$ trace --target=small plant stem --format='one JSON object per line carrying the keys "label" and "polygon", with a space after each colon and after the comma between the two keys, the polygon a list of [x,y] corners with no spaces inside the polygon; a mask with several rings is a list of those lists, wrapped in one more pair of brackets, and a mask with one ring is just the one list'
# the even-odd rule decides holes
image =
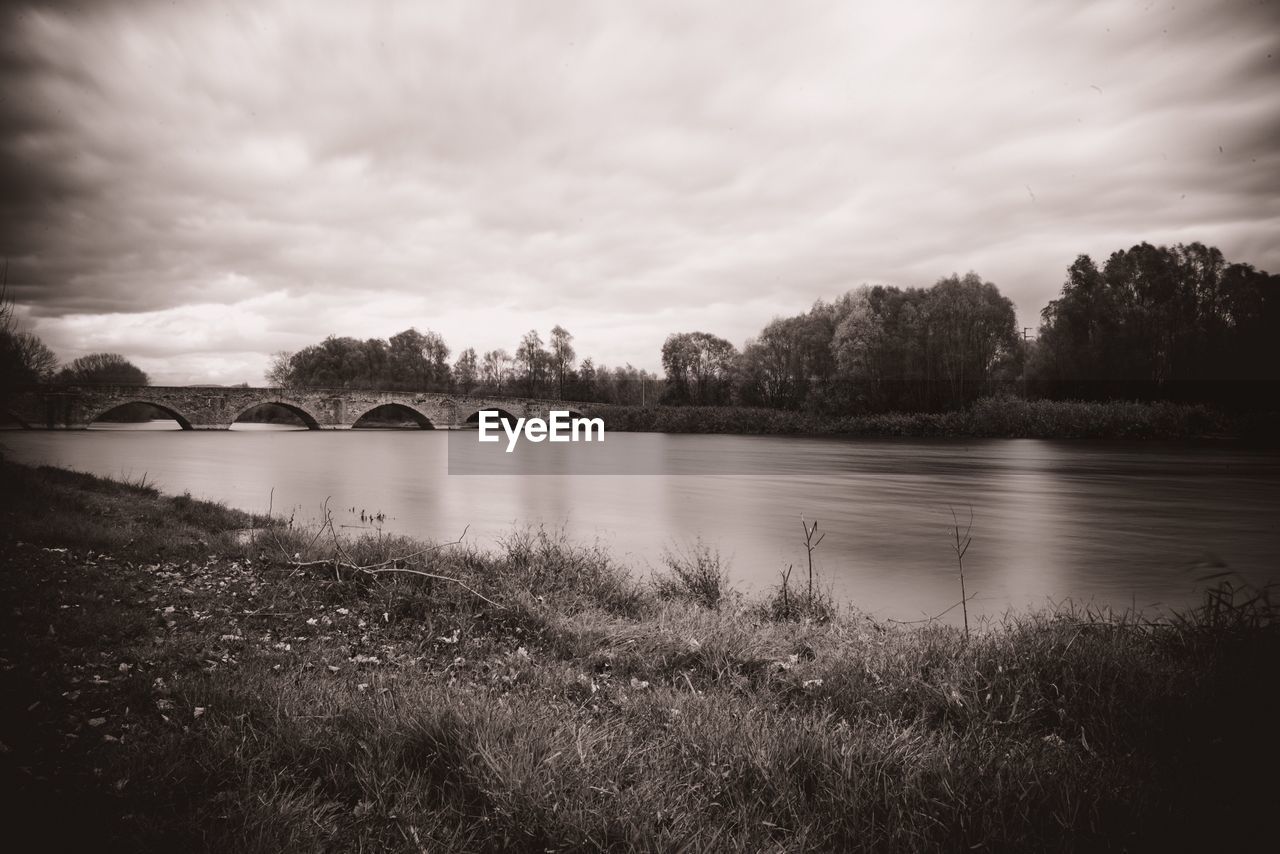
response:
{"label": "small plant stem", "polygon": [[970,636],[963,566],[963,558],[971,542],[971,532],[973,524],[973,514],[971,505],[969,509],[970,516],[968,524],[962,535],[959,528],[958,521],[954,508],[950,508],[953,519],[953,529],[954,539],[953,548],[957,558],[962,599],[961,600],[963,615],[965,640],[968,641]]}
{"label": "small plant stem", "polygon": [[808,563],[808,603],[811,611],[814,603],[813,584],[813,552],[825,537],[825,532],[814,541],[813,537],[818,527],[817,521],[809,525],[802,515],[801,519],[804,532]]}

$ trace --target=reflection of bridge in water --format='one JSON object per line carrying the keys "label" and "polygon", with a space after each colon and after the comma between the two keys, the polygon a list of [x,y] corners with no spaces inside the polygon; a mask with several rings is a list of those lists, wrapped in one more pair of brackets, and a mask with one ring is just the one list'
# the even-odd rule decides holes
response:
{"label": "reflection of bridge in water", "polygon": [[10,392],[3,402],[5,413],[29,429],[84,429],[122,406],[146,403],[177,422],[183,429],[223,430],[260,405],[271,404],[287,409],[309,429],[349,429],[372,411],[413,422],[423,429],[458,429],[475,425],[480,410],[498,410],[506,416],[548,418],[551,410],[566,410],[575,415],[590,415],[608,407],[597,404],[510,397],[479,397],[429,392],[326,389],[123,386],[32,386]]}

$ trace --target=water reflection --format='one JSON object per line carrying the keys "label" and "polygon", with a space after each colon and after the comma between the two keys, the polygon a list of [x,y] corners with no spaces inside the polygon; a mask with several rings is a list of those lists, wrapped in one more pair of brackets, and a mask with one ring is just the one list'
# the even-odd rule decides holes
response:
{"label": "water reflection", "polygon": [[[64,433],[5,433],[0,442],[19,461],[52,463],[108,475],[146,475],[162,488],[216,499],[263,512],[273,492],[275,510],[312,520],[329,496],[340,524],[361,526],[360,513],[387,513],[384,529],[452,540],[469,523],[469,539],[491,544],[518,523],[563,527],[578,540],[598,539],[639,572],[659,564],[663,547],[701,536],[732,560],[732,571],[744,588],[772,585],[787,564],[804,564],[800,518],[818,519],[827,536],[815,556],[819,571],[837,596],[884,616],[906,620],[941,611],[959,599],[950,535],[952,506],[964,522],[973,508],[973,543],[965,562],[972,613],[986,614],[1067,597],[1113,606],[1187,604],[1196,594],[1196,577],[1209,565],[1223,562],[1257,584],[1272,577],[1280,541],[1280,454],[1227,448],[1002,440],[934,442],[609,434],[614,451],[641,462],[648,475],[518,476],[452,474],[448,435],[445,431],[296,431],[285,426],[240,424],[235,432],[153,432],[136,427]],[[696,461],[753,474],[680,475]]]}

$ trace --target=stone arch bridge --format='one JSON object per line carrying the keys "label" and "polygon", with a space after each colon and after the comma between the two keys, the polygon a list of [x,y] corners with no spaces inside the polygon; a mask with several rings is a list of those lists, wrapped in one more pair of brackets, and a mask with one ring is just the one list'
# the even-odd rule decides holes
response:
{"label": "stone arch bridge", "polygon": [[133,402],[151,405],[170,417],[186,430],[226,430],[243,415],[262,404],[274,404],[291,411],[310,429],[348,429],[373,410],[398,414],[425,429],[459,429],[475,425],[478,411],[491,408],[515,417],[548,417],[551,410],[567,410],[575,415],[592,416],[604,407],[597,404],[510,397],[484,397],[426,392],[337,389],[306,389],[219,387],[102,386],[34,386],[11,391],[2,402],[5,413],[27,429],[84,429],[116,408]]}

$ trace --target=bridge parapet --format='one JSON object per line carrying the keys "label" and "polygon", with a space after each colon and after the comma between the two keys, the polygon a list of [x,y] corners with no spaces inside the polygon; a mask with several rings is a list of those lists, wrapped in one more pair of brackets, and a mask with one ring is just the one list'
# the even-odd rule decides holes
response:
{"label": "bridge parapet", "polygon": [[604,407],[598,404],[511,397],[477,396],[394,390],[257,388],[233,387],[99,386],[29,386],[9,392],[2,401],[4,410],[25,427],[36,429],[83,429],[113,410],[130,403],[150,404],[176,420],[185,429],[208,430],[226,429],[247,412],[262,404],[276,404],[292,411],[309,429],[348,429],[375,408],[394,407],[426,429],[462,429],[482,409],[499,409],[517,417],[546,417],[552,409],[566,409],[585,416]]}

